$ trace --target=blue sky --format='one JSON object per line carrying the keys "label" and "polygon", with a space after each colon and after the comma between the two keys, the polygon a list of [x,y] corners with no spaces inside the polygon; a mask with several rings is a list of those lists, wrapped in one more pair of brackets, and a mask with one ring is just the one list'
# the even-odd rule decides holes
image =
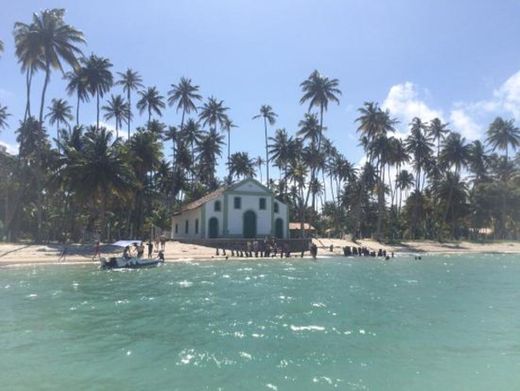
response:
{"label": "blue sky", "polygon": [[[426,121],[437,115],[469,139],[482,137],[488,122],[497,114],[520,119],[520,0],[482,1],[413,0],[375,1],[352,0],[336,1],[297,1],[283,0],[243,1],[233,0],[211,1],[28,1],[4,2],[0,16],[0,37],[5,43],[5,52],[0,61],[0,104],[9,106],[11,127],[0,134],[0,142],[15,147],[14,131],[24,108],[24,80],[14,56],[12,28],[15,21],[29,21],[33,12],[45,8],[66,7],[66,21],[84,32],[89,45],[84,48],[84,54],[93,53],[110,58],[116,72],[130,67],[141,72],[146,86],[156,85],[163,94],[184,75],[200,85],[203,96],[213,95],[225,101],[232,119],[240,127],[232,134],[232,151],[244,150],[255,156],[262,154],[263,132],[261,121],[251,121],[261,104],[270,104],[280,117],[275,127],[284,127],[292,134],[307,108],[298,103],[301,94],[299,84],[315,69],[328,76],[339,79],[342,92],[341,105],[331,105],[325,119],[329,137],[351,161],[358,162],[364,154],[357,144],[355,120],[357,107],[370,100],[380,102],[401,120],[400,133],[405,134],[407,124],[414,115],[421,115]],[[66,97],[60,74],[53,73],[46,101],[54,97]],[[38,74],[33,89],[32,106],[38,106],[43,76]],[[82,120],[95,121],[94,102],[82,106]],[[162,120],[169,124],[178,123],[180,117],[169,107]],[[144,117],[136,117],[137,124],[145,123]]]}

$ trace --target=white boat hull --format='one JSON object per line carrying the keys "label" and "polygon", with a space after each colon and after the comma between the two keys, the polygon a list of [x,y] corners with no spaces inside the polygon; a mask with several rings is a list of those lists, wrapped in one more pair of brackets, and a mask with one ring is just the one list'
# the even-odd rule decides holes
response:
{"label": "white boat hull", "polygon": [[101,263],[100,268],[105,269],[138,268],[155,267],[165,262],[160,259],[154,259],[132,258],[127,259],[122,257],[112,257],[108,259],[102,258],[100,262]]}

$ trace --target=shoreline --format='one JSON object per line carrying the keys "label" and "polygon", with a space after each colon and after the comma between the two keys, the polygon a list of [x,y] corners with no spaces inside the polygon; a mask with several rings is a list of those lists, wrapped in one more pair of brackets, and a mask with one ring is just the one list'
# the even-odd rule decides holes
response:
{"label": "shoreline", "polygon": [[[418,255],[422,256],[435,255],[480,254],[520,254],[520,241],[505,241],[486,243],[479,243],[462,241],[441,243],[432,241],[406,241],[393,245],[383,244],[371,239],[358,240],[356,244],[351,241],[342,239],[317,238],[312,240],[319,248],[318,257],[330,257],[343,256],[343,246],[367,247],[371,250],[377,251],[380,247],[390,256],[393,251],[397,258],[406,255]],[[79,265],[98,264],[98,261],[93,259],[94,248],[92,244],[86,245],[73,244],[67,246],[67,251],[64,260],[61,256],[65,246],[56,244],[44,245],[8,243],[0,243],[0,267],[51,265]],[[169,241],[166,245],[165,257],[166,263],[220,261],[226,261],[226,257],[220,252],[220,255],[216,255],[216,249],[192,244]],[[266,259],[280,260],[281,258],[232,257],[228,255],[228,260],[247,260]],[[102,256],[110,256],[118,252],[102,252]],[[302,259],[299,255],[293,254],[292,259]],[[307,259],[311,256],[307,251],[303,259]],[[367,257],[353,256],[353,258],[365,259]],[[330,252],[330,245],[333,245],[334,252]]]}

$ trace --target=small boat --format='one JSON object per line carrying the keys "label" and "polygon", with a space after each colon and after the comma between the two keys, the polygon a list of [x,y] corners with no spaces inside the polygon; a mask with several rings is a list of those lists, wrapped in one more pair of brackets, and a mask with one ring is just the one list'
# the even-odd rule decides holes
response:
{"label": "small boat", "polygon": [[106,257],[100,258],[100,269],[116,269],[131,268],[129,269],[155,267],[164,263],[164,254],[161,250],[157,257],[153,259],[144,258],[129,255],[129,247],[135,245],[141,241],[132,241],[124,240],[116,242],[110,245],[117,247],[124,248],[124,252],[122,256],[105,258]]}

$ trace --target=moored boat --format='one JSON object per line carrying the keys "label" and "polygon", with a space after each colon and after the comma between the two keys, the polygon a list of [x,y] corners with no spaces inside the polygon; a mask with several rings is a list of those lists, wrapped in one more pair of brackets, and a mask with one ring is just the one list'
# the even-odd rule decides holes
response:
{"label": "moored boat", "polygon": [[124,248],[123,256],[112,257],[106,258],[104,257],[100,259],[100,269],[116,269],[131,268],[129,269],[154,267],[158,266],[164,262],[164,255],[162,251],[160,251],[157,257],[152,259],[135,256],[131,256],[129,250],[131,245],[136,245],[138,241],[117,241],[110,246]]}

